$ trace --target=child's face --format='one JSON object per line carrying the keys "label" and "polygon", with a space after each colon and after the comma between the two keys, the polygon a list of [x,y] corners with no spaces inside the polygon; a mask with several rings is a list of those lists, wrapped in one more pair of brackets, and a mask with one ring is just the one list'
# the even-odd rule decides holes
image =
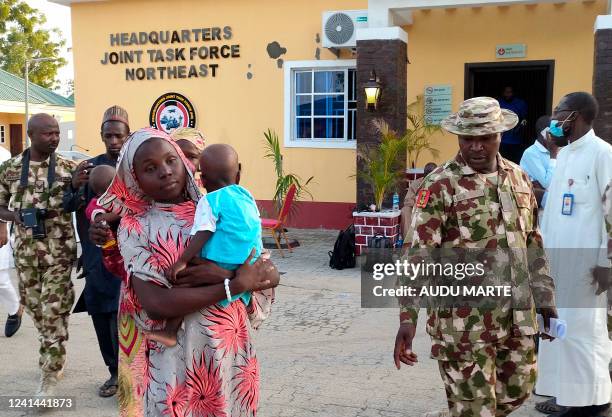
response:
{"label": "child's face", "polygon": [[106,191],[111,184],[112,183],[112,179],[111,177],[110,181],[101,180],[100,183],[90,184],[90,188],[97,197],[101,197]]}
{"label": "child's face", "polygon": [[134,158],[134,171],[139,184],[144,194],[158,202],[165,203],[178,203],[183,201],[183,193],[185,188],[186,178],[185,166],[173,146],[165,140],[158,138],[154,138],[142,144],[138,149]]}
{"label": "child's face", "polygon": [[183,153],[186,158],[192,163],[193,167],[193,174],[195,175],[198,170],[200,165],[199,161],[200,153],[195,145],[187,140],[182,140],[177,140],[176,143],[179,147]]}
{"label": "child's face", "polygon": [[114,178],[115,171],[112,167],[101,165],[96,167],[91,171],[88,184],[90,189],[95,195],[99,197],[106,192],[106,191],[110,186]]}
{"label": "child's face", "polygon": [[206,176],[209,175],[210,177],[210,173],[206,166],[204,155],[204,153],[203,152],[200,156],[198,165],[199,165],[200,176],[201,182],[203,187],[209,191],[206,187],[207,187],[207,181]]}

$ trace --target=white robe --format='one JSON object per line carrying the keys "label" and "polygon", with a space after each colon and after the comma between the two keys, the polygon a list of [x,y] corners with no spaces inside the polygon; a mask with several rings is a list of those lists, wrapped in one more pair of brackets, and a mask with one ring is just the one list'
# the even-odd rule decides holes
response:
{"label": "white robe", "polygon": [[[600,405],[610,402],[612,387],[608,370],[608,365],[612,356],[612,344],[607,333],[607,293],[595,296],[595,288],[592,284],[591,269],[597,265],[608,266],[607,245],[602,199],[606,186],[612,179],[612,146],[598,138],[591,129],[586,135],[562,149],[559,153],[557,167],[548,194],[548,198],[542,220],[542,234],[556,288],[556,302],[560,318],[567,322],[567,339],[551,341],[541,340],[538,358],[538,377],[535,391],[541,395],[556,396],[558,404],[565,406],[579,406]],[[572,215],[562,215],[562,196],[567,193],[575,195]]]}
{"label": "white robe", "polygon": [[[12,246],[10,240],[9,243],[0,248],[0,270],[5,270],[14,267]],[[0,164],[10,159],[11,158],[11,154],[7,149],[0,145]],[[5,226],[10,228],[10,222]],[[9,240],[11,237],[9,235]]]}
{"label": "white robe", "polygon": [[[13,315],[18,311],[19,305],[19,299],[10,279],[9,269],[13,267],[13,254],[10,241],[0,249],[0,304],[2,304],[9,315]],[[1,163],[11,158],[10,152],[0,145],[0,163]],[[10,227],[10,223],[6,226],[2,225],[4,227]]]}

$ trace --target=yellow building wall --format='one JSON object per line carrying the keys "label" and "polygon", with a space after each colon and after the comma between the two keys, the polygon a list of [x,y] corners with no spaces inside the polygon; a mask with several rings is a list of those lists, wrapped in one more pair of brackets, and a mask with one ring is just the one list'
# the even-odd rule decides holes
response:
{"label": "yellow building wall", "polygon": [[[22,135],[24,146],[24,150],[25,148],[25,142],[27,134],[27,129],[25,125],[25,116],[22,114],[18,114],[12,113],[8,119],[9,123],[12,124],[21,124],[22,126]],[[6,148],[10,150],[10,139],[9,137],[4,145]]]}
{"label": "yellow building wall", "polygon": [[[239,153],[244,169],[243,182],[258,199],[272,199],[275,179],[271,162],[263,158],[263,132],[269,128],[275,130],[283,143],[284,121],[284,72],[266,52],[267,44],[276,40],[288,51],[281,58],[285,60],[313,60],[317,49],[316,34],[321,32],[321,11],[367,8],[367,0],[310,0],[306,1],[242,0],[223,2],[208,0],[173,1],[171,13],[165,0],[124,0],[73,4],[72,9],[73,43],[77,111],[76,136],[78,144],[95,152],[103,152],[103,146],[99,138],[99,126],[104,109],[116,103],[128,109],[133,130],[147,125],[151,104],[164,92],[178,92],[188,97],[195,106],[198,126],[205,133],[208,143],[222,142],[232,144]],[[453,110],[463,99],[465,63],[494,62],[496,44],[523,43],[527,44],[527,60],[555,59],[553,104],[565,93],[577,90],[591,91],[593,56],[593,27],[596,16],[605,13],[606,0],[587,2],[579,1],[563,4],[544,4],[420,11],[414,12],[414,24],[403,28],[409,33],[408,102],[413,101],[428,84],[450,84],[453,88]],[[217,77],[198,78],[182,80],[125,81],[125,65],[103,65],[99,62],[107,51],[147,49],[152,46],[110,47],[110,33],[188,29],[226,25],[232,27],[233,37],[228,43],[240,44],[241,58],[221,61]],[[311,189],[315,201],[352,202],[355,197],[354,169],[356,151],[343,149],[283,148],[286,171],[296,173],[304,178],[315,176]],[[432,143],[442,152],[438,162],[451,158],[457,150],[457,140],[452,134],[435,135]],[[321,47],[321,59],[337,59],[329,52]],[[433,158],[425,152],[419,161],[421,166]],[[247,72],[252,72],[253,79],[247,79]],[[143,66],[151,66],[146,58]]]}
{"label": "yellow building wall", "polygon": [[[460,8],[443,10],[415,11],[414,16],[414,25],[403,28],[408,32],[408,54],[411,63],[408,67],[408,101],[413,102],[418,94],[422,95],[426,84],[450,84],[453,89],[453,110],[457,109],[464,96],[464,63],[542,60],[555,60],[554,77],[553,108],[563,95],[573,91],[592,91],[594,41],[593,30],[596,15],[606,14],[607,1],[603,0],[590,2],[580,1],[556,4],[520,5],[505,7]],[[527,55],[525,59],[509,60],[495,59],[495,45],[521,43],[527,44]],[[447,133],[435,135],[433,145],[442,152],[437,162],[444,161],[454,156],[458,149],[456,136]],[[420,167],[433,158],[425,151],[420,157]]]}
{"label": "yellow building wall", "polygon": [[12,114],[8,113],[0,113],[0,125],[4,126],[5,130],[5,143],[0,144],[0,146],[4,147],[8,150],[10,150],[10,124],[14,122],[10,121],[12,120]]}
{"label": "yellow building wall", "polygon": [[62,110],[51,110],[47,112],[57,118],[59,118],[59,123],[72,122],[76,121],[76,115],[74,109],[69,109],[71,110],[60,111]]}
{"label": "yellow building wall", "polygon": [[[282,143],[284,124],[284,72],[266,52],[267,44],[276,40],[288,51],[281,58],[285,60],[314,60],[317,47],[316,35],[321,32],[321,13],[326,10],[367,8],[367,0],[302,0],[298,1],[258,0],[235,0],[223,2],[208,0],[193,0],[173,1],[170,9],[167,0],[125,0],[74,4],[72,10],[73,49],[75,63],[76,137],[79,145],[97,152],[104,151],[98,135],[104,109],[116,103],[128,109],[132,130],[147,125],[151,104],[165,92],[178,92],[189,98],[195,107],[198,127],[205,133],[208,143],[223,142],[233,145],[239,153],[244,171],[243,184],[259,199],[272,199],[276,180],[272,162],[264,158],[263,133],[269,128],[277,131]],[[125,81],[125,65],[102,65],[100,61],[106,51],[147,49],[151,46],[110,47],[109,33],[190,29],[226,25],[232,27],[233,37],[228,43],[240,44],[240,59],[221,60],[217,77],[197,78],[183,80]],[[310,188],[315,201],[350,202],[355,198],[354,180],[348,177],[354,173],[355,150],[341,149],[284,149],[285,170],[307,178],[314,175],[314,182]],[[321,48],[321,59],[337,59],[330,52]],[[247,72],[252,72],[253,78],[247,80]]]}
{"label": "yellow building wall", "polygon": [[[22,124],[22,139],[25,149],[25,142],[27,134],[27,129],[25,125],[25,115],[22,113],[8,113],[0,112],[0,125],[4,125],[6,130],[5,137],[5,143],[0,145],[3,146],[10,151],[10,124]],[[39,112],[45,112],[54,116],[55,117],[59,117],[61,122],[71,122],[75,121],[75,113],[73,109],[68,110],[48,109],[41,109],[35,107],[30,116]]]}
{"label": "yellow building wall", "polygon": [[5,125],[5,143],[1,144],[0,145],[10,151],[10,124],[20,124],[23,126],[22,133],[22,137],[25,142],[26,129],[24,125],[24,114],[8,113],[0,113],[0,125]]}

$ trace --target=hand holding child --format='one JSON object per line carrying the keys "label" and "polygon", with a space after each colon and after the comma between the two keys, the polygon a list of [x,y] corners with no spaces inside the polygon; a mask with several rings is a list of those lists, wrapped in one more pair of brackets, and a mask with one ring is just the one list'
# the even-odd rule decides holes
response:
{"label": "hand holding child", "polygon": [[180,259],[175,263],[175,264],[170,267],[166,274],[166,278],[170,281],[169,282],[174,284],[177,283],[177,276],[181,271],[185,270],[187,266],[186,262]]}
{"label": "hand holding child", "polygon": [[236,294],[247,291],[259,291],[277,286],[279,281],[278,273],[275,271],[275,267],[271,262],[260,257],[255,263],[250,264],[256,252],[253,248],[249,256],[240,268],[236,272],[236,276],[231,283],[231,293]]}

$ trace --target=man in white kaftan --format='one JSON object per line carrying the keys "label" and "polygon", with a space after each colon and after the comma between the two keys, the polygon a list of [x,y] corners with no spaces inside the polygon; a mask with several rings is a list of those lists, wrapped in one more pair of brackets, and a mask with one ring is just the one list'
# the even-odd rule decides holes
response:
{"label": "man in white kaftan", "polygon": [[[550,187],[542,225],[543,238],[555,284],[559,318],[567,321],[567,336],[564,340],[544,341],[540,343],[538,376],[536,393],[556,397],[557,404],[568,408],[554,415],[566,417],[603,415],[609,404],[612,391],[608,365],[612,356],[612,344],[607,333],[607,280],[610,264],[607,255],[607,237],[602,199],[608,184],[612,179],[612,146],[596,136],[591,126],[597,112],[597,102],[589,93],[572,93],[563,98],[553,113],[550,130],[568,138],[569,144],[559,152],[557,168]],[[594,276],[603,277],[601,285],[594,284]]]}
{"label": "man in white kaftan", "polygon": [[[10,270],[13,266],[13,254],[10,241],[9,231],[9,224],[5,223],[0,223],[0,304],[2,304],[8,315],[5,325],[5,336],[10,337],[14,335],[20,327],[22,311],[16,291],[10,279]],[[0,145],[0,164],[11,158],[11,153],[5,148]]]}

